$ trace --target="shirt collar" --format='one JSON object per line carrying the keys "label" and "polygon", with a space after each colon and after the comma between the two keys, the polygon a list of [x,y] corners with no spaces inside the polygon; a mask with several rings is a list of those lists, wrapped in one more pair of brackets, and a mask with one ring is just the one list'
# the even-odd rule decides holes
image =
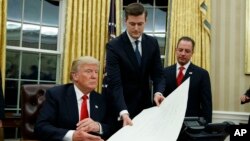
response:
{"label": "shirt collar", "polygon": [[[76,96],[77,100],[81,100],[83,95],[85,94],[83,93],[82,93],[78,87],[74,84],[74,89],[76,93]],[[86,95],[89,96],[89,94]]]}
{"label": "shirt collar", "polygon": [[127,31],[126,32],[131,43],[135,42],[137,40],[141,42],[142,38],[142,36],[141,36],[137,39],[132,38]]}
{"label": "shirt collar", "polygon": [[[184,69],[187,69],[189,66],[191,62],[190,61],[182,67],[186,68]],[[180,66],[181,68],[181,66],[177,61],[177,70],[178,70]]]}

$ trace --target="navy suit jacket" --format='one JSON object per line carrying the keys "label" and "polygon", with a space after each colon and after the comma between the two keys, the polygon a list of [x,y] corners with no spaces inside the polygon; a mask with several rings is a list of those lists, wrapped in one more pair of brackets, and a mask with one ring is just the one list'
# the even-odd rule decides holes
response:
{"label": "navy suit jacket", "polygon": [[160,56],[160,52],[158,43],[156,39],[152,37],[142,33],[142,39],[141,43],[142,49],[142,59],[140,67],[137,61],[134,50],[126,32],[123,32],[121,35],[107,43],[107,60],[106,64],[107,78],[108,87],[107,88],[107,92],[111,97],[113,103],[116,108],[116,116],[122,110],[128,110],[131,118],[132,118],[142,111],[144,109],[152,106],[152,97],[150,87],[150,80],[153,80],[154,91],[158,91],[158,85],[160,82],[162,75],[162,66]]}
{"label": "navy suit jacket", "polygon": [[[206,122],[210,123],[212,120],[212,100],[211,87],[209,73],[205,70],[191,63],[188,68],[185,74],[183,81],[190,77],[190,85],[188,95],[188,101],[186,113],[186,116],[194,116],[203,117],[205,118]],[[176,75],[176,64],[173,65],[165,68],[164,71],[164,79],[162,83],[161,84],[161,91],[163,91],[164,96],[167,96],[177,88]]]}
{"label": "navy suit jacket", "polygon": [[246,92],[245,94],[246,96],[250,97],[250,87]]}
{"label": "navy suit jacket", "polygon": [[[250,87],[245,93],[244,95],[248,96],[249,98],[250,96]],[[250,116],[249,114],[248,125],[250,128]],[[249,101],[245,101],[247,102],[241,102],[241,104],[249,103]]]}
{"label": "navy suit jacket", "polygon": [[[41,140],[52,141],[61,141],[66,134],[70,130],[76,130],[76,124],[78,123],[79,119],[78,109],[76,95],[73,84],[67,84],[65,85],[57,86],[46,91],[46,99],[43,104],[35,126],[35,132]],[[97,93],[93,91],[90,94],[89,101],[90,99],[90,117],[94,120],[99,122],[102,126],[104,132],[102,137],[105,138],[109,135],[109,126],[105,123],[107,116],[106,101],[104,96]]]}

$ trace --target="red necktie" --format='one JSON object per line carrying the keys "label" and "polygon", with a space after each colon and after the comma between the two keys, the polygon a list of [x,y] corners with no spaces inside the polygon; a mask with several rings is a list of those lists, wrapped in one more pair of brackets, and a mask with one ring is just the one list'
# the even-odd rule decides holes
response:
{"label": "red necktie", "polygon": [[89,96],[86,95],[82,96],[82,100],[83,98],[81,108],[81,113],[80,120],[90,117],[88,115],[87,102],[88,97]]}
{"label": "red necktie", "polygon": [[179,66],[179,72],[177,78],[177,86],[179,86],[182,82],[182,80],[184,76],[183,71],[185,69],[182,65],[180,68]]}

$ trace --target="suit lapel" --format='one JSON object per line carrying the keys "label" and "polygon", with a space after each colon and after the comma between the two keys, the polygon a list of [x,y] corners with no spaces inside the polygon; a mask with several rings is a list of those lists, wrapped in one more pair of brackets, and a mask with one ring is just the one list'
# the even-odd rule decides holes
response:
{"label": "suit lapel", "polygon": [[101,111],[100,112],[101,108],[101,106],[100,108],[101,104],[100,106],[97,98],[97,94],[95,92],[91,92],[90,95],[90,102],[91,100],[90,105],[89,109],[90,107],[90,113],[91,111],[90,116],[91,118],[95,120],[97,120]]}
{"label": "suit lapel", "polygon": [[137,68],[139,68],[139,65],[137,60],[136,57],[132,44],[129,39],[126,32],[125,31],[122,35],[123,41],[123,47],[127,55],[127,57],[133,65]]}
{"label": "suit lapel", "polygon": [[64,99],[67,111],[67,115],[69,119],[73,119],[75,121],[79,121],[78,107],[77,103],[76,94],[74,89],[73,84],[72,84],[67,91],[66,94],[65,101]]}
{"label": "suit lapel", "polygon": [[182,82],[184,82],[189,76],[191,79],[191,75],[192,76],[194,72],[193,71],[193,64],[191,62],[185,74],[184,78]]}
{"label": "suit lapel", "polygon": [[173,83],[174,82],[176,83],[174,84],[176,88],[177,86],[177,80],[176,75],[177,77],[176,72],[176,66],[177,68],[176,63],[175,66],[174,64],[170,70],[170,75]]}
{"label": "suit lapel", "polygon": [[148,53],[150,53],[147,45],[147,40],[145,40],[145,37],[143,33],[142,36],[141,46],[142,52],[142,61],[141,62],[142,74],[144,74],[145,70],[144,68],[146,67],[146,63],[149,56]]}

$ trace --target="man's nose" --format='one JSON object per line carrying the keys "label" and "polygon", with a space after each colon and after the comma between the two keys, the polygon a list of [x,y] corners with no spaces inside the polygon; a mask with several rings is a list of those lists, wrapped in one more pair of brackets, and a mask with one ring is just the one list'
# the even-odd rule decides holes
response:
{"label": "man's nose", "polygon": [[95,73],[95,72],[91,74],[91,78],[98,78],[98,73]]}
{"label": "man's nose", "polygon": [[184,51],[179,52],[182,54],[180,55],[185,55],[187,53]]}
{"label": "man's nose", "polygon": [[137,29],[139,28],[137,24],[135,24],[135,30],[139,30]]}

